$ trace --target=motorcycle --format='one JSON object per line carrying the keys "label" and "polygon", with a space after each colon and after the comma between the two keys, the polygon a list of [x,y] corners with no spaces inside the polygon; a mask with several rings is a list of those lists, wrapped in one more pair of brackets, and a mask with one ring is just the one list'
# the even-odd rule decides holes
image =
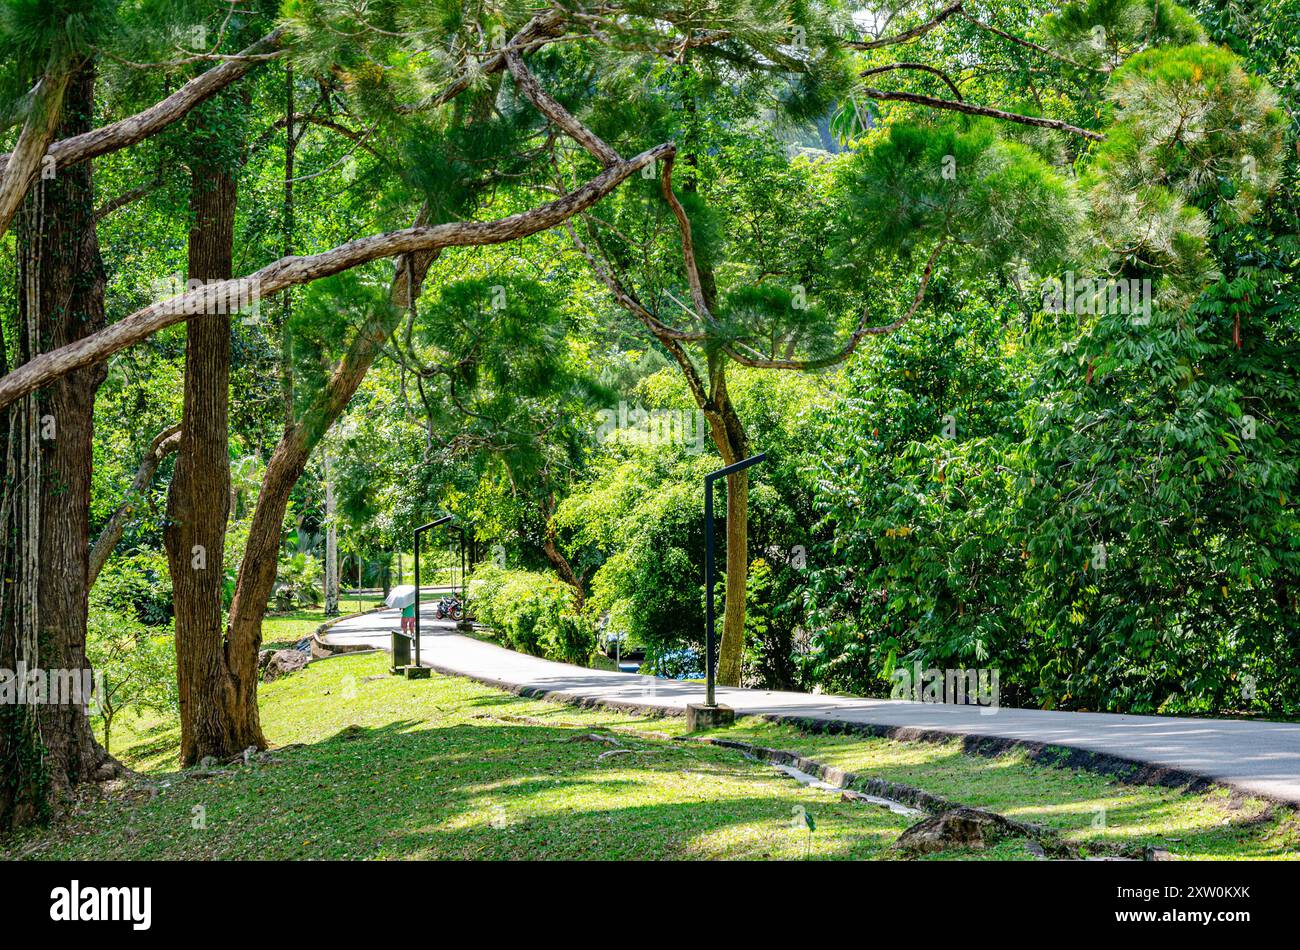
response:
{"label": "motorcycle", "polygon": [[463,607],[457,596],[453,595],[439,599],[434,609],[434,615],[436,619],[450,619],[454,621],[460,621],[463,616]]}

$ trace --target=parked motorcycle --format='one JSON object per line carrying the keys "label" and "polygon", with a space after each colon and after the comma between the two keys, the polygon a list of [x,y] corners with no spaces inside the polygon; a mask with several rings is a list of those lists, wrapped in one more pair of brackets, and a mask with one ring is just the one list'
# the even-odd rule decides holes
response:
{"label": "parked motorcycle", "polygon": [[463,607],[457,596],[453,595],[439,600],[435,606],[434,613],[436,619],[450,619],[454,621],[460,621],[463,616]]}

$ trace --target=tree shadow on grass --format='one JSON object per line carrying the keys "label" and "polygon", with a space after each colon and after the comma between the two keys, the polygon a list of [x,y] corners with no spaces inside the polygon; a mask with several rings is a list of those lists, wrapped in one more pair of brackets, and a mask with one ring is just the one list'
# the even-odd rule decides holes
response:
{"label": "tree shadow on grass", "polygon": [[271,763],[235,768],[210,779],[170,777],[155,796],[107,801],[39,856],[52,858],[185,859],[415,858],[540,859],[654,859],[688,857],[802,857],[807,832],[791,823],[795,804],[816,813],[825,856],[870,856],[889,846],[907,822],[901,818],[799,788],[765,767],[744,761],[728,750],[627,742],[628,753],[601,760],[606,744],[569,741],[578,729],[481,723],[437,725],[406,719],[375,727],[351,726],[313,745],[276,751]]}

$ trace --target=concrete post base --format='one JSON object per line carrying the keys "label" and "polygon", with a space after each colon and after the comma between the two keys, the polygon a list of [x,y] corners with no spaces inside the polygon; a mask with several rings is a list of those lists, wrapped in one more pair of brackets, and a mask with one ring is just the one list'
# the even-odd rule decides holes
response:
{"label": "concrete post base", "polygon": [[733,724],[735,719],[734,710],[730,707],[720,704],[710,706],[705,704],[688,704],[686,708],[688,731],[695,731],[725,727]]}
{"label": "concrete post base", "polygon": [[410,680],[419,679],[430,679],[431,669],[421,666],[408,665],[401,669],[406,678]]}

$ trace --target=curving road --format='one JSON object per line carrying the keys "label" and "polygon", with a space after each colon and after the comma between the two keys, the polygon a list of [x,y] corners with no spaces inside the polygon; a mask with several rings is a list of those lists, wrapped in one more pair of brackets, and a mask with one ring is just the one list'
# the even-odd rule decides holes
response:
{"label": "curving road", "polygon": [[[940,733],[963,737],[1060,746],[1220,782],[1274,800],[1300,804],[1300,724],[1047,711],[1011,708],[983,709],[979,707],[742,689],[718,688],[718,701],[732,707],[737,714],[846,723],[898,731],[899,736]],[[456,634],[450,623],[433,620],[431,604],[422,604],[421,663],[437,671],[465,676],[485,683],[565,700],[589,701],[656,712],[681,713],[689,702],[703,702],[703,686],[647,676],[588,669],[539,659]],[[343,620],[319,636],[323,642],[338,646],[390,648],[390,632],[398,627],[398,610],[386,610]]]}

